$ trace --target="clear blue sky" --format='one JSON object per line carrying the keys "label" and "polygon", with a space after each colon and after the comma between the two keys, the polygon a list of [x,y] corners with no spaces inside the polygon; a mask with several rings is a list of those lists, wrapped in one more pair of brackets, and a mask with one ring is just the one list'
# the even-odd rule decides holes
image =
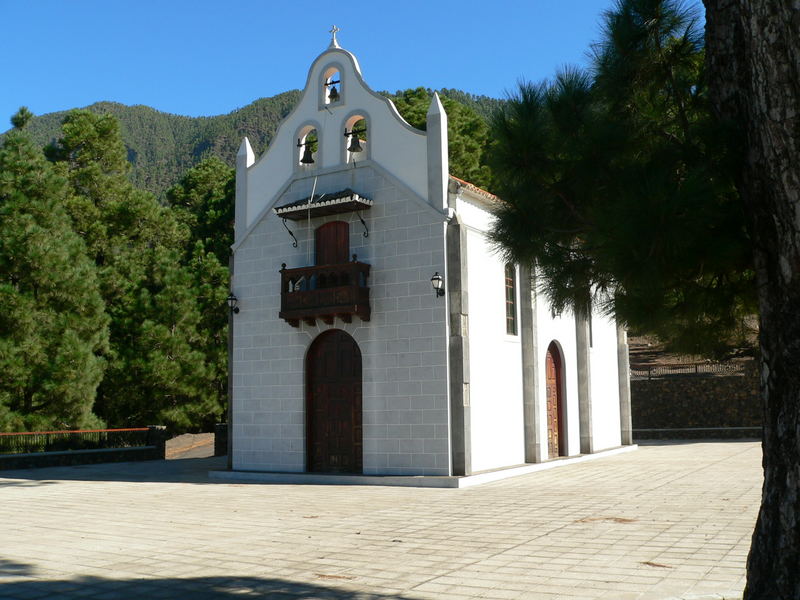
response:
{"label": "clear blue sky", "polygon": [[302,0],[221,1],[201,0],[0,0],[0,132],[9,128],[8,118],[23,104],[38,114],[84,106],[103,100],[151,106],[161,111],[192,116],[224,114],[258,99],[303,86],[310,62],[330,43],[328,31],[333,23],[340,27],[339,43],[358,57],[366,81],[373,89],[394,91],[411,87],[454,88],[500,98],[522,78],[535,81],[550,77],[565,64],[585,64],[589,44],[599,38],[601,13],[613,5],[613,0],[402,0],[398,1]]}

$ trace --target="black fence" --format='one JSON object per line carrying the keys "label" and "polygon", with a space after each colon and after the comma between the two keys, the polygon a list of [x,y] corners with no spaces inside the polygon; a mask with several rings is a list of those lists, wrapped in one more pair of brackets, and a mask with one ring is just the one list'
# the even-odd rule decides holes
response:
{"label": "black fence", "polygon": [[741,362],[730,362],[726,363],[698,363],[676,364],[648,367],[645,369],[637,369],[631,368],[630,372],[632,380],[647,380],[678,375],[737,375],[744,374],[746,367],[745,363]]}
{"label": "black fence", "polygon": [[92,430],[74,430],[13,433],[0,433],[0,470],[126,461],[159,460],[165,459],[167,434],[166,428],[162,426],[151,426],[143,428]]}
{"label": "black fence", "polygon": [[143,428],[90,430],[72,430],[14,433],[0,433],[0,454],[12,454],[71,451],[100,449],[137,447],[149,445],[149,428]]}
{"label": "black fence", "polygon": [[720,427],[692,428],[634,429],[632,432],[634,440],[675,440],[698,439],[762,439],[762,427]]}

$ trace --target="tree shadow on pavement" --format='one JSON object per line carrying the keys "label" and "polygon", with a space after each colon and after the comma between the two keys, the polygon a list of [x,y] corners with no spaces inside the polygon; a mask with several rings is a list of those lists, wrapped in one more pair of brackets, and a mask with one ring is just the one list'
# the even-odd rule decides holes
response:
{"label": "tree shadow on pavement", "polygon": [[32,574],[33,571],[30,565],[13,561],[8,559],[4,559],[0,558],[0,578],[7,577],[27,576]]}
{"label": "tree shadow on pavement", "polygon": [[162,482],[181,483],[215,483],[208,478],[208,471],[227,469],[227,456],[205,458],[191,458],[175,460],[157,460],[134,462],[104,463],[80,465],[7,470],[0,471],[0,486],[26,480],[33,482],[76,481]]}
{"label": "tree shadow on pavement", "polygon": [[[38,479],[34,480],[12,479],[4,479],[4,473],[9,473],[8,471],[4,472],[0,470],[0,488],[7,487],[27,487],[56,484],[56,481]],[[10,474],[8,477],[12,477]]]}
{"label": "tree shadow on pavement", "polygon": [[[19,581],[2,581],[9,576],[24,575],[18,572],[6,573],[0,571],[0,600],[12,600],[43,598],[58,598],[62,600],[101,598],[105,600],[179,599],[202,600],[228,600],[246,598],[301,599],[359,600],[412,599],[410,596],[366,592],[314,583],[296,582],[278,579],[253,577],[214,577],[122,580],[93,577],[81,577],[65,580],[30,579]],[[316,577],[336,580],[343,585],[358,585],[346,576],[326,575],[317,574]]]}

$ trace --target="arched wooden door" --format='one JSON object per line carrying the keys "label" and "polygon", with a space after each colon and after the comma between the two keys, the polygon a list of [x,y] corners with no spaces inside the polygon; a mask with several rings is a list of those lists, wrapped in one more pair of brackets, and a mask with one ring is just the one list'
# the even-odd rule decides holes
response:
{"label": "arched wooden door", "polygon": [[548,436],[548,458],[555,458],[566,454],[566,441],[563,403],[563,362],[559,348],[555,342],[551,342],[548,348],[546,356],[546,392]]}
{"label": "arched wooden door", "polygon": [[323,333],[316,338],[309,349],[306,360],[307,393],[306,412],[307,467],[309,472],[362,473],[362,369],[361,354],[357,344],[350,335],[343,331],[334,329]]}

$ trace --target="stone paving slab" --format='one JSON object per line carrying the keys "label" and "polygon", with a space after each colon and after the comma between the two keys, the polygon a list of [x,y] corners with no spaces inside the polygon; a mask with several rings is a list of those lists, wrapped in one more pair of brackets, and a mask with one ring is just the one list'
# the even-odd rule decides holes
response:
{"label": "stone paving slab", "polygon": [[145,599],[326,598],[337,599],[508,598],[531,599],[696,600],[741,598],[746,557],[760,499],[762,477],[760,444],[751,441],[648,444],[633,452],[465,489],[445,489],[221,483],[209,481],[207,471],[224,468],[225,457],[0,472],[0,599]]}

